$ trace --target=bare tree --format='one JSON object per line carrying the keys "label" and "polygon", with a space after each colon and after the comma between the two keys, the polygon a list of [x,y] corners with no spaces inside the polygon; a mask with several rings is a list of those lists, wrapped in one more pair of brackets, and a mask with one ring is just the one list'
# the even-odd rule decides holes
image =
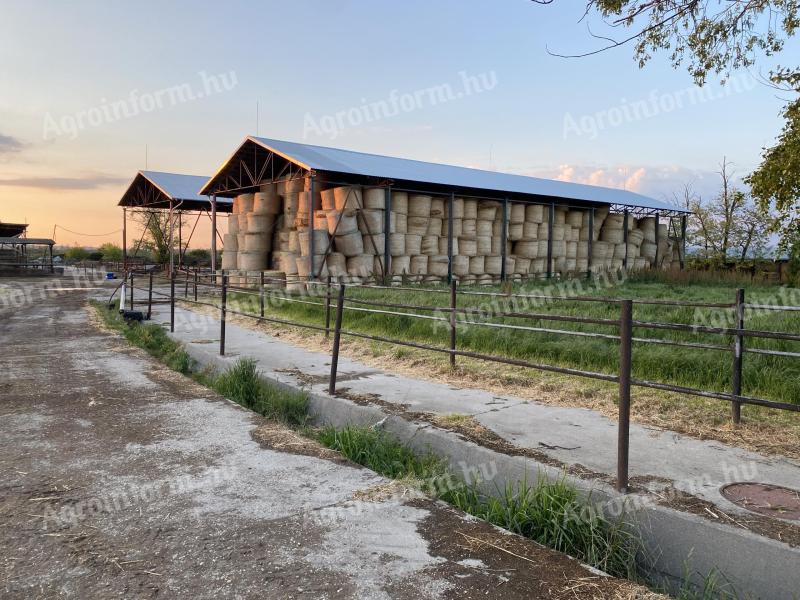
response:
{"label": "bare tree", "polygon": [[[168,211],[162,210],[148,209],[133,213],[133,220],[141,226],[143,230],[142,245],[153,253],[154,260],[161,264],[169,263],[170,253],[170,215]],[[179,238],[178,231],[180,222],[177,213],[173,213],[173,248],[175,248]]]}

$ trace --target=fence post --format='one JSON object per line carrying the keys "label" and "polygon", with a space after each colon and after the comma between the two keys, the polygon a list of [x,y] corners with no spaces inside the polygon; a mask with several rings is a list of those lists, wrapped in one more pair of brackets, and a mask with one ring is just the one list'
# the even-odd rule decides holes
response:
{"label": "fence post", "polygon": [[450,317],[449,321],[450,333],[450,364],[451,368],[455,368],[456,364],[456,356],[454,352],[456,348],[456,319],[457,297],[457,292],[456,281],[452,280],[450,287]]}
{"label": "fence post", "polygon": [[330,332],[331,302],[331,277],[332,276],[328,275],[326,285],[326,293],[325,316],[325,338],[329,340]]}
{"label": "fence post", "polygon": [[227,300],[228,275],[226,275],[223,269],[222,274],[221,303],[221,311],[220,334],[220,355],[225,356],[225,344],[226,322],[226,314],[227,310],[226,306]]}
{"label": "fence post", "polygon": [[193,293],[194,301],[197,302],[198,300],[198,279],[199,277],[198,272],[195,268],[194,275],[194,280]]}
{"label": "fence post", "polygon": [[345,284],[340,284],[338,295],[336,316],[335,321],[330,376],[328,391],[330,395],[335,395],[340,342],[343,311],[345,296]]}
{"label": "fence post", "polygon": [[174,332],[175,317],[175,272],[171,270],[170,273],[170,332]]}
{"label": "fence post", "polygon": [[149,273],[148,294],[148,303],[147,316],[147,320],[151,320],[152,310],[152,306],[153,284],[153,274],[152,269]]}
{"label": "fence post", "polygon": [[130,310],[133,311],[134,309],[134,273],[135,272],[131,271],[130,276]]}
{"label": "fence post", "polygon": [[[734,400],[736,396],[741,396],[742,386],[743,350],[743,343],[744,339],[741,334],[736,334],[734,338],[733,373],[732,374],[732,394],[734,398],[731,405],[731,415],[733,424],[739,424],[741,420],[741,403]],[[736,290],[735,305],[735,329],[744,329],[745,307],[745,293],[744,289],[740,288]]]}
{"label": "fence post", "polygon": [[184,299],[188,299],[189,279],[189,270],[187,266],[185,277],[185,278]]}
{"label": "fence post", "polygon": [[264,292],[265,280],[264,273],[262,270],[260,273],[260,284],[259,297],[260,317],[264,318],[265,314],[265,290]]}
{"label": "fence post", "polygon": [[632,335],[632,300],[623,300],[621,304],[620,327],[619,394],[618,443],[617,470],[617,491],[627,494],[628,488],[629,454],[630,397],[631,379]]}

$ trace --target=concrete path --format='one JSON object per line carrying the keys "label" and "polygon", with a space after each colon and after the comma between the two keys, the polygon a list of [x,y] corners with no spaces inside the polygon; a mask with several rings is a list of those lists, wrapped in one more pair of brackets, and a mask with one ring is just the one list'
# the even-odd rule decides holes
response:
{"label": "concrete path", "polygon": [[[640,588],[596,574],[564,556],[471,519],[447,507],[407,492],[392,494],[385,480],[275,426],[167,369],[123,341],[118,335],[98,330],[84,304],[89,292],[76,290],[0,310],[1,367],[0,394],[0,595],[4,598],[450,598],[633,598]],[[323,371],[324,357],[288,355],[269,367],[269,354],[289,349],[264,345],[264,340],[232,326],[231,349],[259,355],[270,370],[309,361]],[[184,329],[179,335],[191,343],[201,332]]]}
{"label": "concrete path", "polygon": [[[377,399],[382,402],[404,407],[408,411],[446,415],[454,413],[474,416],[481,424],[514,446],[534,450],[566,465],[579,465],[610,480],[616,474],[617,423],[592,410],[550,406],[511,396],[498,396],[484,390],[460,388],[378,371],[358,362],[340,356],[338,386],[348,388],[349,393]],[[630,475],[643,481],[652,490],[657,491],[672,483],[675,488],[703,499],[733,513],[747,513],[721,496],[720,490],[724,485],[739,481],[756,481],[796,488],[800,485],[800,464],[788,459],[764,456],[715,441],[701,441],[668,431],[658,430],[633,424],[630,433]],[[258,331],[228,323],[226,342],[227,353],[221,364],[232,364],[240,357],[253,357],[267,377],[296,386],[305,386],[318,393],[326,393],[331,355],[301,349]],[[218,360],[219,320],[177,307],[175,337],[204,362]],[[152,318],[163,325],[169,322],[168,306],[158,306]]]}

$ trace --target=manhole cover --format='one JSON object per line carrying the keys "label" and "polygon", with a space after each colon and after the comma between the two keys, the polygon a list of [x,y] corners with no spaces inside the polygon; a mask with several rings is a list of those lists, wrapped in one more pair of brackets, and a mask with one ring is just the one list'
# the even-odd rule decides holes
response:
{"label": "manhole cover", "polygon": [[800,520],[800,492],[784,487],[760,483],[734,483],[724,487],[721,494],[735,504],[755,513],[783,519]]}

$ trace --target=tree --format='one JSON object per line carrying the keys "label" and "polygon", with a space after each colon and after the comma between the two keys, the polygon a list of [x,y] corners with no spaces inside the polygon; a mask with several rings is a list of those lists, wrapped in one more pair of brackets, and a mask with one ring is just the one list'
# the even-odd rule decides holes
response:
{"label": "tree", "polygon": [[197,266],[210,265],[211,259],[211,254],[209,250],[205,249],[194,249],[187,251],[184,257],[184,264],[188,266]]}
{"label": "tree", "polygon": [[[134,213],[133,219],[141,225],[144,231],[143,240],[141,247],[151,252],[154,260],[161,264],[169,263],[170,251],[169,239],[170,235],[170,216],[168,211],[151,209]],[[173,248],[178,244],[178,217],[176,212],[173,216],[174,223]]]}
{"label": "tree", "polygon": [[766,249],[769,230],[774,220],[770,213],[761,209],[747,193],[736,186],[734,180],[734,174],[727,159],[723,159],[719,172],[721,184],[719,193],[709,201],[705,201],[693,191],[690,185],[685,186],[681,200],[681,204],[692,213],[687,224],[687,244],[699,249],[700,255],[704,258],[723,262],[733,259],[743,261],[749,257],[762,256]]}
{"label": "tree", "polygon": [[[761,56],[774,56],[782,52],[787,39],[794,36],[800,25],[800,2],[796,0],[587,0],[586,14],[596,11],[611,28],[627,29],[629,33],[620,39],[595,35],[605,43],[596,50],[571,56],[586,56],[631,43],[634,47],[634,57],[643,68],[656,53],[667,52],[674,68],[685,65],[696,84],[703,86],[709,74],[721,75],[724,81],[733,70],[753,66]],[[764,150],[760,167],[745,180],[751,187],[758,206],[765,211],[774,206],[779,218],[773,224],[773,230],[781,233],[781,244],[785,248],[799,241],[795,234],[800,223],[800,100],[800,67],[796,64],[768,71],[769,84],[791,96],[783,112],[786,123],[774,146]],[[532,0],[539,4],[551,4],[554,0]]]}
{"label": "tree", "polygon": [[103,260],[111,262],[118,262],[122,260],[122,249],[118,246],[112,243],[104,243],[98,249],[101,254]]}
{"label": "tree", "polygon": [[89,251],[82,247],[75,245],[66,250],[65,255],[65,259],[69,261],[82,261],[86,260],[89,256]]}

